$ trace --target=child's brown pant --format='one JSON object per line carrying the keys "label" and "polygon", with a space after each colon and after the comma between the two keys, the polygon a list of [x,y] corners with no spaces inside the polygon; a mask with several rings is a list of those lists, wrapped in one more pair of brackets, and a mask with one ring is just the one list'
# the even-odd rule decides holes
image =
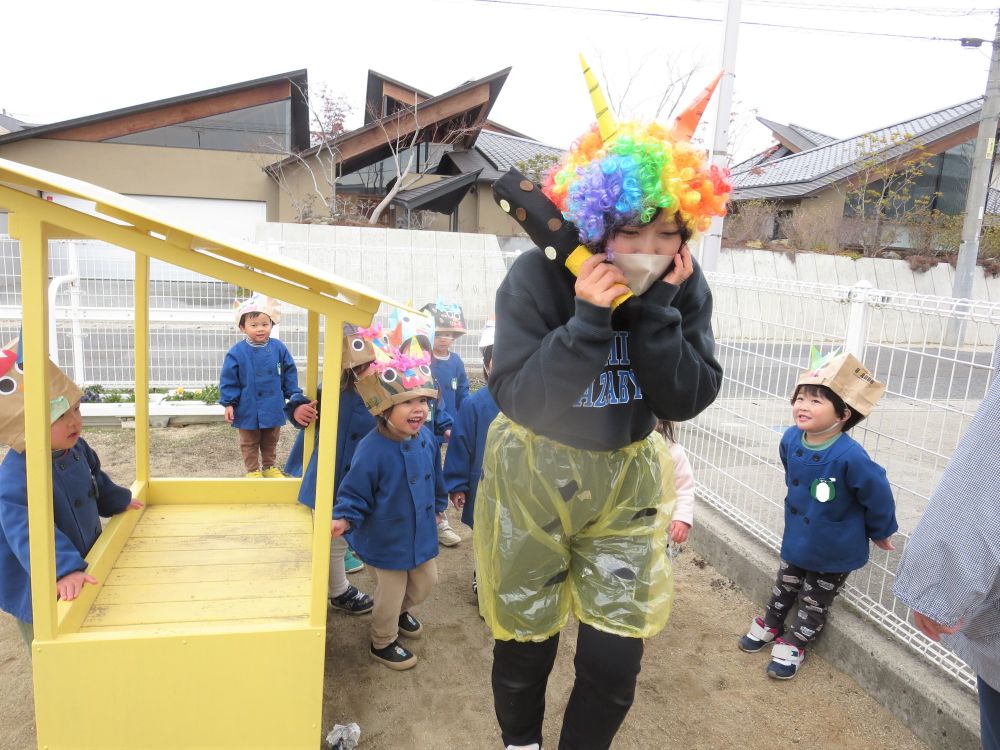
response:
{"label": "child's brown pant", "polygon": [[398,635],[398,623],[400,614],[425,600],[437,581],[436,561],[432,559],[411,570],[389,570],[368,566],[375,576],[376,584],[370,629],[372,643],[375,649],[385,648],[394,642]]}
{"label": "child's brown pant", "polygon": [[247,473],[275,466],[276,453],[280,432],[280,427],[260,429],[239,429],[239,443]]}

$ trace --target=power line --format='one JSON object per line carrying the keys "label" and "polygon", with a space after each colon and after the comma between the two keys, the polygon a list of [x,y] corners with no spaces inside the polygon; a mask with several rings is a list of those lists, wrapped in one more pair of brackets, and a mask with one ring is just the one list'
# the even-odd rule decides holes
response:
{"label": "power line", "polygon": [[[694,21],[701,22],[721,23],[721,19],[716,18],[608,8],[558,5],[538,2],[507,0],[468,0],[472,2],[519,7],[532,7],[553,10],[563,10],[591,12],[619,15]],[[799,25],[749,21],[741,21],[741,25],[804,31],[813,31],[825,33],[930,41],[938,41],[957,42],[961,41],[961,37],[944,37],[909,34],[896,34],[884,32],[862,31],[825,28]]]}

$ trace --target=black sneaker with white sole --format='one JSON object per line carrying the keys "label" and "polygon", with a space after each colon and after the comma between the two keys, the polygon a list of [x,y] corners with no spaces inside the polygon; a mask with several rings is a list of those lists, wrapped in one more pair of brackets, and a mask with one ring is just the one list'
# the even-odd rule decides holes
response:
{"label": "black sneaker with white sole", "polygon": [[419,638],[423,629],[421,623],[408,612],[404,612],[400,614],[398,621],[399,633],[408,638]]}
{"label": "black sneaker with white sole", "polygon": [[374,602],[371,596],[362,592],[352,585],[348,585],[347,590],[342,594],[336,597],[330,597],[329,600],[330,607],[347,613],[353,615],[360,615],[370,612],[374,606]]}
{"label": "black sneaker with white sole", "polygon": [[417,657],[405,648],[401,646],[397,640],[388,646],[380,649],[376,649],[373,643],[370,647],[370,654],[371,658],[394,670],[403,671],[411,668],[415,666],[417,662]]}

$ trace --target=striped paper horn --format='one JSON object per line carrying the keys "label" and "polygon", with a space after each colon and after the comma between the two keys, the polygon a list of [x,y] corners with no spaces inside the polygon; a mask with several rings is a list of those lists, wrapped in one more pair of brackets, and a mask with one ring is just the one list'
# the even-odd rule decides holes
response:
{"label": "striped paper horn", "polygon": [[590,96],[592,101],[600,134],[604,143],[610,142],[618,132],[618,126],[616,120],[608,105],[605,97],[592,70],[580,53],[579,57]]}

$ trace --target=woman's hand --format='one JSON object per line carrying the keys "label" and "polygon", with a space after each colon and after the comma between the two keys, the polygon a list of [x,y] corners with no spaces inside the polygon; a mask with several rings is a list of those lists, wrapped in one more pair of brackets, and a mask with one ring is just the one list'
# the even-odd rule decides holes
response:
{"label": "woman's hand", "polygon": [[684,281],[692,276],[694,269],[693,259],[688,246],[685,244],[680,247],[678,252],[674,257],[674,263],[670,271],[664,276],[662,280],[675,285],[679,285]]}
{"label": "woman's hand", "polygon": [[575,292],[576,296],[598,307],[609,308],[615,299],[629,292],[625,278],[620,269],[609,263],[605,263],[607,256],[601,252],[590,257],[582,265],[575,286]]}

